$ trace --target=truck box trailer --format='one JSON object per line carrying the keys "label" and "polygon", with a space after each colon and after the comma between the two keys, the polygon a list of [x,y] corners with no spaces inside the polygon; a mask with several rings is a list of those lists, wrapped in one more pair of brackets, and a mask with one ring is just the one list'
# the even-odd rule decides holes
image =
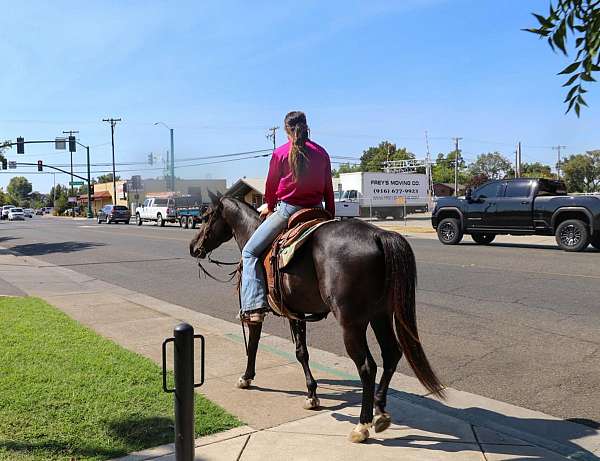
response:
{"label": "truck box trailer", "polygon": [[359,202],[359,217],[372,217],[384,219],[388,217],[399,219],[403,217],[405,212],[426,211],[428,207],[428,178],[426,174],[406,173],[360,172],[340,174],[340,183],[343,193],[339,203],[350,202]]}

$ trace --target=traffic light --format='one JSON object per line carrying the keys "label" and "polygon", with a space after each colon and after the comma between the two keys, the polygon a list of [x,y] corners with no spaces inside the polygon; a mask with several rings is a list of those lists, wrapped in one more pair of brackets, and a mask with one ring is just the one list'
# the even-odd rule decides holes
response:
{"label": "traffic light", "polygon": [[68,138],[69,146],[69,150],[72,154],[72,152],[76,152],[76,139],[74,135],[70,135]]}
{"label": "traffic light", "polygon": [[6,158],[3,158],[1,159],[2,163],[2,170],[6,170],[8,166],[8,162]]}
{"label": "traffic light", "polygon": [[17,137],[17,154],[23,154],[25,153],[24,148],[24,138],[22,137]]}
{"label": "traffic light", "polygon": [[152,154],[148,154],[148,163],[149,165],[153,165],[153,154],[151,153]]}
{"label": "traffic light", "polygon": [[93,197],[94,193],[94,184],[90,184],[89,187],[90,195],[92,195]]}
{"label": "traffic light", "polygon": [[128,183],[126,182],[124,183],[123,184],[123,192],[124,194],[128,192]]}
{"label": "traffic light", "polygon": [[39,172],[43,171],[43,164],[42,160],[38,160],[37,163],[37,168]]}

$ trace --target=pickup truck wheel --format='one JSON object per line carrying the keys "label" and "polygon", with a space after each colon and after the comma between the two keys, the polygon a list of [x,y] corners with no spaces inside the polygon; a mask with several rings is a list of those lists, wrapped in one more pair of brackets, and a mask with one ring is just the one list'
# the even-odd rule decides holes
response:
{"label": "pickup truck wheel", "polygon": [[195,229],[196,227],[196,220],[192,217],[190,217],[190,227],[191,229]]}
{"label": "pickup truck wheel", "polygon": [[586,224],[580,220],[572,219],[574,220],[567,220],[563,222],[557,227],[555,235],[556,241],[560,248],[566,251],[575,252],[583,251],[588,245],[590,241],[589,233]]}
{"label": "pickup truck wheel", "polygon": [[600,233],[596,232],[598,233],[594,234],[590,240],[591,245],[595,248],[595,249],[600,250]]}
{"label": "pickup truck wheel", "polygon": [[97,218],[97,223],[100,224],[102,223],[102,219],[101,221],[100,217]]}
{"label": "pickup truck wheel", "polygon": [[163,227],[165,226],[165,222],[160,213],[157,216],[157,225],[161,227]]}
{"label": "pickup truck wheel", "polygon": [[183,227],[186,229],[188,229],[189,225],[189,221],[188,221],[187,217],[183,217],[182,220],[183,218]]}
{"label": "pickup truck wheel", "polygon": [[179,218],[179,224],[180,228],[183,228],[184,226],[184,218]]}
{"label": "pickup truck wheel", "polygon": [[188,228],[192,229],[194,226],[194,221],[192,216],[189,216],[187,219],[187,228]]}
{"label": "pickup truck wheel", "polygon": [[485,245],[492,243],[495,238],[496,234],[482,233],[476,233],[471,235],[471,239],[478,244]]}
{"label": "pickup truck wheel", "polygon": [[142,220],[138,212],[136,215],[136,224],[139,226],[143,225],[142,224]]}
{"label": "pickup truck wheel", "polygon": [[460,225],[460,221],[455,218],[446,218],[441,221],[438,225],[437,230],[438,237],[441,243],[448,245],[453,245],[457,244],[461,241],[463,236],[463,232]]}

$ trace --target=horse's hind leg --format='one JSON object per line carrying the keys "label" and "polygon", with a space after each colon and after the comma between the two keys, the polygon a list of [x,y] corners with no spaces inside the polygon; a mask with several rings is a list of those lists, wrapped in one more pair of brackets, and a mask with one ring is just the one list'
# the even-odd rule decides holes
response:
{"label": "horse's hind leg", "polygon": [[373,420],[373,425],[376,432],[381,432],[388,428],[391,422],[391,418],[389,414],[385,412],[388,388],[398,363],[402,356],[402,352],[398,344],[393,327],[391,315],[384,313],[371,320],[372,327],[382,352],[383,364],[383,371],[379,385],[375,394],[374,405],[375,403],[375,416]]}
{"label": "horse's hind leg", "polygon": [[236,385],[238,388],[243,389],[250,387],[251,383],[255,376],[255,369],[256,357],[262,329],[262,322],[260,323],[247,323],[249,331],[247,349],[247,365],[246,370],[242,376],[239,379]]}
{"label": "horse's hind leg", "polygon": [[306,342],[306,322],[302,321],[290,320],[291,331],[294,336],[294,340],[296,347],[296,357],[302,366],[305,375],[308,393],[307,399],[305,401],[303,407],[306,409],[316,409],[320,406],[320,402],[316,394],[317,383],[312,374],[309,365],[309,355]]}
{"label": "horse's hind leg", "polygon": [[346,349],[350,357],[354,362],[357,368],[362,384],[362,403],[359,423],[351,433],[349,437],[352,442],[363,442],[368,438],[369,434],[368,429],[373,421],[373,409],[375,385],[377,366],[368,348],[366,333],[366,329],[367,325],[354,325],[342,322],[343,330],[343,336]]}

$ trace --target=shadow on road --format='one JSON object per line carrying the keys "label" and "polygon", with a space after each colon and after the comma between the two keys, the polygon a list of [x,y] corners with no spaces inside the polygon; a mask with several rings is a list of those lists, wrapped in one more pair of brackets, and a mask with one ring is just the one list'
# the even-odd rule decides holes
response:
{"label": "shadow on road", "polygon": [[[540,249],[558,251],[564,251],[555,245],[537,244],[512,243],[506,242],[495,242],[488,245],[481,245],[474,242],[469,242],[467,241],[460,244],[461,246],[488,247],[494,247],[517,248],[536,249]],[[600,253],[600,251],[591,246],[582,252],[591,253]]]}
{"label": "shadow on road", "polygon": [[105,243],[66,241],[68,242],[46,243],[38,243],[18,245],[11,246],[6,250],[0,251],[5,253],[14,252],[27,256],[32,256],[45,255],[55,253],[69,253],[86,250],[87,249],[96,247],[105,246]]}
{"label": "shadow on road", "polygon": [[3,242],[12,240],[16,240],[20,239],[20,237],[2,236],[0,238],[0,243]]}

